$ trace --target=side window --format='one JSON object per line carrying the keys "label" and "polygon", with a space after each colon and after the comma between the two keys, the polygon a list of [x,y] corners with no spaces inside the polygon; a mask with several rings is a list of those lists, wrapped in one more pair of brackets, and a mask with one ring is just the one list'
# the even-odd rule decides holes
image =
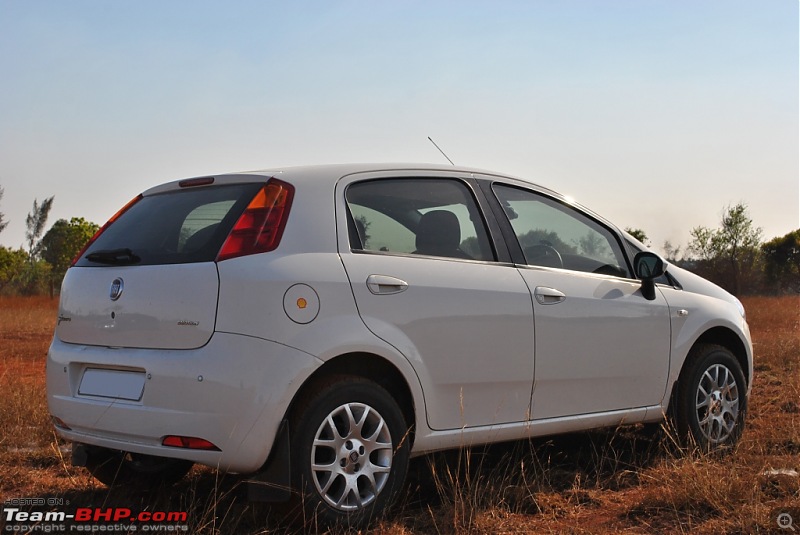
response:
{"label": "side window", "polygon": [[413,254],[488,261],[496,260],[481,214],[468,187],[458,180],[409,178],[405,179],[381,179],[354,183],[347,188],[346,199],[351,216],[351,249],[390,253]]}
{"label": "side window", "polygon": [[525,256],[527,264],[532,265],[555,267],[579,271],[626,277],[630,275],[621,247],[613,233],[595,221],[576,210],[547,197],[526,190],[495,184],[493,189],[513,228]]}

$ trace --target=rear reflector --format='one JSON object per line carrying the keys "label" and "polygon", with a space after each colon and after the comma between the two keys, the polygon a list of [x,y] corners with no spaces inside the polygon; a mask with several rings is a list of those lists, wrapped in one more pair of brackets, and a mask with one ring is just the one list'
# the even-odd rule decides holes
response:
{"label": "rear reflector", "polygon": [[217,261],[243,256],[271,251],[278,247],[289,213],[295,189],[291,185],[276,179],[271,179],[266,185],[260,189],[237,221],[222,247],[217,257]]}
{"label": "rear reflector", "polygon": [[162,445],[165,446],[189,449],[209,450],[220,451],[214,444],[204,439],[195,437],[173,436],[167,436],[162,440]]}
{"label": "rear reflector", "polygon": [[144,197],[140,194],[131,200],[116,213],[97,231],[72,260],[70,267],[74,266],[84,253],[99,236],[115,221],[124,213],[140,200]]}
{"label": "rear reflector", "polygon": [[57,427],[66,430],[71,430],[71,429],[64,421],[57,417],[51,415],[51,419],[53,424]]}

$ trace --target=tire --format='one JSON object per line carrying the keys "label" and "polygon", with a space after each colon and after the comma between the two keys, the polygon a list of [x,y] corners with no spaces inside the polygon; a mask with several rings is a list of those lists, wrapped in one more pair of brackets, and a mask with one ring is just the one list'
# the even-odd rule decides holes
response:
{"label": "tire", "polygon": [[742,369],[739,363],[730,351],[722,346],[705,344],[697,346],[691,351],[677,387],[673,418],[682,445],[686,447],[697,447],[702,451],[708,452],[728,449],[736,444],[741,436],[744,426],[747,400],[746,395],[747,387]]}
{"label": "tire", "polygon": [[86,467],[95,478],[109,487],[126,487],[141,490],[154,490],[160,487],[171,486],[185,476],[194,464],[190,461],[137,454],[96,447],[90,447],[88,451]]}
{"label": "tire", "polygon": [[374,383],[358,377],[338,377],[328,382],[294,413],[291,446],[294,487],[299,490],[306,522],[353,527],[365,526],[374,519],[380,518],[394,502],[403,486],[407,471],[410,447],[407,424],[397,403],[386,390]]}

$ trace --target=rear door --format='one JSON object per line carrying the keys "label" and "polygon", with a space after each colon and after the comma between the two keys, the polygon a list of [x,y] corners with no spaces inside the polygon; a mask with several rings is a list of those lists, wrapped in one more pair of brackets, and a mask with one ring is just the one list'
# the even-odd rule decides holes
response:
{"label": "rear door", "polygon": [[82,255],[74,267],[69,269],[63,283],[56,337],[67,343],[121,347],[179,349],[197,348],[208,342],[214,330],[219,282],[215,258],[236,221],[262,184],[254,183],[172,189],[140,198],[109,225]]}
{"label": "rear door", "polygon": [[395,347],[412,363],[423,386],[428,422],[432,429],[447,429],[525,421],[528,416],[533,375],[532,300],[523,279],[512,265],[499,263],[470,182],[439,172],[439,176],[399,177],[359,175],[343,178],[337,186],[337,213],[349,219],[350,240],[340,241],[340,251],[362,319],[373,333]]}
{"label": "rear door", "polygon": [[495,182],[491,188],[498,201],[511,235],[516,237],[522,256],[519,267],[533,297],[536,332],[535,350],[536,370],[532,406],[533,420],[651,406],[661,403],[666,389],[670,350],[670,313],[665,297],[657,291],[655,300],[646,300],[640,292],[641,282],[633,278],[618,236],[611,229],[581,210],[546,194]]}

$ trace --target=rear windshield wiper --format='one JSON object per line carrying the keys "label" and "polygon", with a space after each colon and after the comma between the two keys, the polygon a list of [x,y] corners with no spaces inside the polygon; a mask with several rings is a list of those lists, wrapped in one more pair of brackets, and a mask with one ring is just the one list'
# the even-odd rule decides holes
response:
{"label": "rear windshield wiper", "polygon": [[89,254],[85,257],[88,261],[105,264],[133,264],[138,263],[141,259],[139,256],[135,255],[131,249],[127,248],[120,248],[122,249],[104,250],[96,251]]}

